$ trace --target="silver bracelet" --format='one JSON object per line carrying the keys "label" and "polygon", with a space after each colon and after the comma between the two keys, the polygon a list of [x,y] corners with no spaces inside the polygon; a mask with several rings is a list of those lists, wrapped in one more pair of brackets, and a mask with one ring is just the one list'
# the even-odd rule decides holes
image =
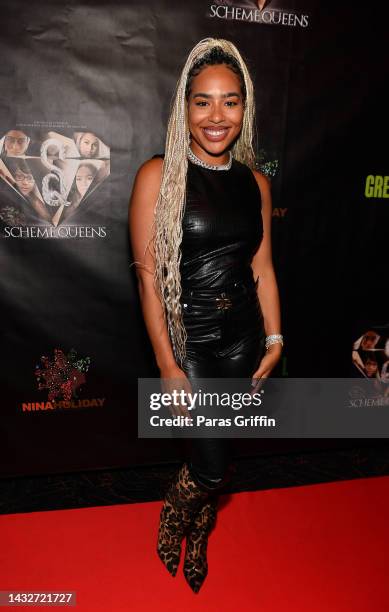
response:
{"label": "silver bracelet", "polygon": [[266,337],[265,342],[265,346],[266,350],[268,349],[270,345],[277,343],[281,343],[282,347],[283,345],[283,336],[280,334],[272,334],[267,336]]}

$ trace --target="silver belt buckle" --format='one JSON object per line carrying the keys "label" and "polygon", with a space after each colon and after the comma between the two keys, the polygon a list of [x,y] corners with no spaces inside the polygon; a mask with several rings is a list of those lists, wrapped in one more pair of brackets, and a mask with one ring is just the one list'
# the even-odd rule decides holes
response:
{"label": "silver belt buckle", "polygon": [[221,297],[214,298],[217,303],[217,309],[221,309],[225,310],[231,307],[232,303],[230,299],[226,295],[223,291],[220,295]]}

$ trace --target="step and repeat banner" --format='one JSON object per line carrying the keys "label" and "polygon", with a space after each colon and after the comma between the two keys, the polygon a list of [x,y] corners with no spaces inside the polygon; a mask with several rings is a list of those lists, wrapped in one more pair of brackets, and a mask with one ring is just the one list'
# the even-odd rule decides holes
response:
{"label": "step and repeat banner", "polygon": [[[2,331],[2,403],[0,472],[3,476],[101,468],[171,460],[180,456],[179,441],[137,439],[137,379],[159,376],[141,313],[128,233],[128,204],[135,172],[143,161],[163,151],[169,107],[179,73],[191,48],[204,36],[232,39],[246,59],[255,82],[258,126],[257,165],[271,180],[273,199],[273,250],[282,303],[282,329],[285,339],[284,356],[274,374],[279,377],[375,377],[385,383],[389,376],[389,314],[386,288],[389,173],[387,162],[387,69],[383,10],[357,9],[351,3],[283,0],[201,0],[80,2],[76,0],[33,3],[19,0],[2,7],[0,90],[0,224]],[[281,440],[268,443],[267,450],[284,448]],[[257,440],[257,451],[263,451],[264,440]]]}

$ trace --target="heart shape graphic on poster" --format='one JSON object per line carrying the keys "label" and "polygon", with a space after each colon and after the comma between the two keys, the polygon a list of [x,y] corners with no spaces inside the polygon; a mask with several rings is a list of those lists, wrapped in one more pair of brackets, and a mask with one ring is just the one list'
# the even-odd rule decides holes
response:
{"label": "heart shape graphic on poster", "polygon": [[56,227],[69,219],[110,174],[110,148],[92,132],[74,132],[72,138],[53,131],[44,133],[44,138],[38,143],[40,155],[28,155],[31,140],[22,130],[9,130],[0,140],[1,153],[0,166],[0,176],[9,186],[15,190],[23,201],[27,210],[34,213],[38,218]]}

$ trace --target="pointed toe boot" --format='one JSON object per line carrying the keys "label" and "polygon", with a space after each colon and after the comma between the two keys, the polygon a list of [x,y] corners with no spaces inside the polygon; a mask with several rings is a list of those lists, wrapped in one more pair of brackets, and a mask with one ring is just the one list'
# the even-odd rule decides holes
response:
{"label": "pointed toe boot", "polygon": [[208,573],[207,550],[209,534],[215,524],[216,520],[218,499],[216,495],[212,495],[204,503],[193,520],[192,524],[186,535],[186,546],[184,564],[183,570],[185,578],[194,593],[198,593]]}
{"label": "pointed toe boot", "polygon": [[157,552],[161,560],[171,575],[175,577],[180,560],[182,539],[193,522],[199,508],[209,496],[209,493],[198,486],[193,479],[191,475],[187,464],[184,463],[169,487],[164,500],[163,506],[161,510],[157,544]]}

